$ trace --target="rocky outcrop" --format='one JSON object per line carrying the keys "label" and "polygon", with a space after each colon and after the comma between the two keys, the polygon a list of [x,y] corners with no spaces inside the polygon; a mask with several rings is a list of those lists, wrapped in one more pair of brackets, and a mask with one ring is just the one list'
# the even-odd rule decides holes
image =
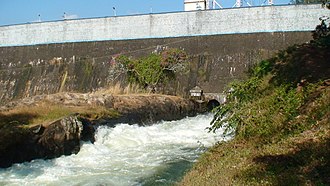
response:
{"label": "rocky outcrop", "polygon": [[141,124],[141,125],[148,124],[162,120],[176,120],[188,116],[193,116],[201,112],[205,112],[205,109],[201,109],[199,104],[194,101],[175,96],[155,94],[141,94],[119,95],[115,95],[103,93],[88,93],[84,94],[78,93],[58,93],[60,94],[45,95],[41,95],[23,99],[18,101],[14,101],[0,107],[0,111],[11,110],[17,107],[27,106],[30,107],[36,106],[41,102],[49,102],[57,105],[61,105],[73,107],[78,106],[100,106],[108,109],[112,109],[119,113],[117,118],[100,118],[96,120],[92,124],[103,125],[107,124],[112,126],[118,123]]}
{"label": "rocky outcrop", "polygon": [[[40,158],[46,159],[60,157],[58,156],[66,155],[75,154],[79,152],[80,148],[80,142],[81,140],[94,142],[94,128],[85,120],[76,116],[69,116],[58,120],[45,127],[41,125],[37,126],[31,128],[26,130],[22,129],[16,129],[15,133],[11,133],[8,137],[12,138],[16,138],[14,143],[7,141],[9,143],[5,148],[0,149],[0,167],[8,167],[15,163],[20,163],[22,162]],[[6,141],[1,141],[0,143],[5,143]]]}
{"label": "rocky outcrop", "polygon": [[118,96],[114,96],[112,99],[112,102],[108,102],[107,108],[108,107],[115,109],[121,115],[116,118],[112,118],[105,120],[100,120],[96,123],[103,125],[114,125],[118,123],[123,123],[144,125],[148,125],[155,122],[163,120],[165,121],[182,119],[183,117],[196,115],[199,111],[198,106],[194,101],[174,96],[158,95],[122,95]]}
{"label": "rocky outcrop", "polygon": [[83,129],[83,125],[81,121],[75,116],[70,116],[56,121],[48,126],[40,136],[40,138],[37,143],[42,148],[44,153],[43,158],[52,158],[57,157],[63,155],[67,155],[79,153],[81,136]]}

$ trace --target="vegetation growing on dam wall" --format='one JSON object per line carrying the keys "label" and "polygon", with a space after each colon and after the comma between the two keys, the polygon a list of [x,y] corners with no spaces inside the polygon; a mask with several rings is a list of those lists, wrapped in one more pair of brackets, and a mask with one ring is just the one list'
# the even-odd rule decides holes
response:
{"label": "vegetation growing on dam wall", "polygon": [[123,55],[118,57],[116,60],[118,65],[122,66],[128,76],[127,80],[131,83],[139,84],[140,86],[150,90],[155,93],[158,89],[162,89],[171,81],[176,81],[176,73],[181,72],[185,70],[188,63],[188,56],[183,50],[175,49],[167,49],[167,48],[161,51],[157,51],[145,57],[137,59],[132,59],[129,57]]}
{"label": "vegetation growing on dam wall", "polygon": [[186,95],[190,89],[198,85],[206,92],[222,92],[227,84],[234,79],[241,79],[245,77],[244,73],[251,66],[262,59],[269,57],[275,52],[290,45],[303,43],[309,41],[311,37],[309,32],[278,32],[274,33],[265,33],[243,34],[223,35],[153,39],[130,40],[124,41],[106,41],[39,45],[15,47],[0,47],[0,97],[1,103],[5,103],[11,100],[35,95],[56,93],[65,91],[74,92],[88,92],[97,90],[101,88],[107,88],[120,82],[125,86],[126,79],[126,74],[120,69],[113,65],[115,58],[121,55],[130,56],[137,58],[148,55],[153,52],[166,48],[177,48],[184,51],[190,58],[187,67],[187,71],[176,73],[177,80],[169,83],[164,89],[163,93],[181,95]]}

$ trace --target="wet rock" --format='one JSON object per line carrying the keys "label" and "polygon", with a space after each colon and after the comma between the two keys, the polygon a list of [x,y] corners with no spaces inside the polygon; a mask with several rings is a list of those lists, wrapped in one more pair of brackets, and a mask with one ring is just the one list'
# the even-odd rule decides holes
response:
{"label": "wet rock", "polygon": [[39,125],[32,127],[29,129],[22,129],[15,127],[8,129],[9,132],[4,133],[0,141],[0,167],[4,168],[10,166],[15,163],[21,163],[26,161],[30,161],[34,159],[46,159],[55,158],[64,155],[69,155],[78,153],[80,149],[80,140],[95,142],[94,133],[95,131],[90,121],[86,119],[80,118],[77,116],[68,116],[52,123],[46,127]]}
{"label": "wet rock", "polygon": [[44,132],[45,128],[44,126],[40,124],[41,125],[37,125],[30,128],[30,131],[35,134],[42,134]]}
{"label": "wet rock", "polygon": [[62,155],[66,155],[75,154],[79,152],[80,148],[80,142],[81,134],[83,130],[83,126],[82,122],[78,120],[77,116],[70,116],[65,118],[64,118],[54,122],[47,127],[44,132],[41,136],[38,142],[45,151],[45,158],[51,158],[58,157]]}
{"label": "wet rock", "polygon": [[20,163],[25,161],[29,161],[38,158],[36,151],[37,150],[36,146],[36,142],[33,134],[31,131],[23,129],[18,127],[13,127],[11,126],[7,128],[1,128],[0,131],[0,168],[5,168],[10,166],[15,163]]}
{"label": "wet rock", "polygon": [[80,140],[85,141],[89,141],[93,143],[95,142],[95,129],[91,121],[87,119],[83,118],[79,117],[81,118],[77,118],[82,122],[83,128],[81,135]]}

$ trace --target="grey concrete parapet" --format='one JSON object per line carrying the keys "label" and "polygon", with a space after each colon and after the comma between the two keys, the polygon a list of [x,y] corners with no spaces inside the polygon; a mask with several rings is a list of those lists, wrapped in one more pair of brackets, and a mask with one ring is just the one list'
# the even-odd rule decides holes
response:
{"label": "grey concrete parapet", "polygon": [[9,46],[14,46],[57,43],[94,41],[115,40],[123,40],[153,38],[163,38],[189,36],[198,36],[241,33],[278,32],[303,31],[312,31],[319,22],[318,18],[321,16],[330,16],[330,11],[321,7],[318,3],[313,5],[268,6],[261,7],[239,8],[231,9],[183,12],[129,16],[82,19],[35,23],[7,26],[0,27],[0,47]]}

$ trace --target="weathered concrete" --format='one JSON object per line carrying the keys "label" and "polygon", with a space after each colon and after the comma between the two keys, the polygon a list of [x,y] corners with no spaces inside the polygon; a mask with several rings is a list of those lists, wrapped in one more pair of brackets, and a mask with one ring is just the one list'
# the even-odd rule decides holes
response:
{"label": "weathered concrete", "polygon": [[226,101],[226,94],[222,93],[204,93],[203,96],[204,94],[204,99],[209,102],[209,101],[214,100],[218,102],[219,102],[219,104],[225,103]]}
{"label": "weathered concrete", "polygon": [[246,33],[275,32],[310,31],[317,25],[319,16],[330,15],[329,11],[323,8],[319,5],[301,5],[279,6],[269,6],[216,10],[154,14],[130,16],[97,18],[87,19],[69,20],[50,22],[35,23],[0,27],[0,46],[15,46],[57,43],[92,41],[119,40],[158,38],[209,35]]}
{"label": "weathered concrete", "polygon": [[178,75],[178,81],[172,82],[169,86],[164,89],[164,93],[184,95],[192,88],[198,85],[206,92],[221,92],[226,84],[234,79],[239,79],[244,77],[244,73],[252,65],[261,60],[269,57],[278,50],[283,49],[293,44],[297,44],[308,42],[311,38],[311,32],[278,32],[274,33],[265,33],[243,34],[188,37],[156,39],[147,39],[124,41],[109,41],[55,44],[14,47],[0,47],[0,99],[2,104],[11,100],[35,95],[56,93],[62,91],[86,92],[110,85],[119,81],[124,82],[125,74],[114,66],[115,61],[113,57],[122,54],[130,56],[141,56],[146,55],[160,47],[182,48],[191,56],[190,62],[186,71]]}

